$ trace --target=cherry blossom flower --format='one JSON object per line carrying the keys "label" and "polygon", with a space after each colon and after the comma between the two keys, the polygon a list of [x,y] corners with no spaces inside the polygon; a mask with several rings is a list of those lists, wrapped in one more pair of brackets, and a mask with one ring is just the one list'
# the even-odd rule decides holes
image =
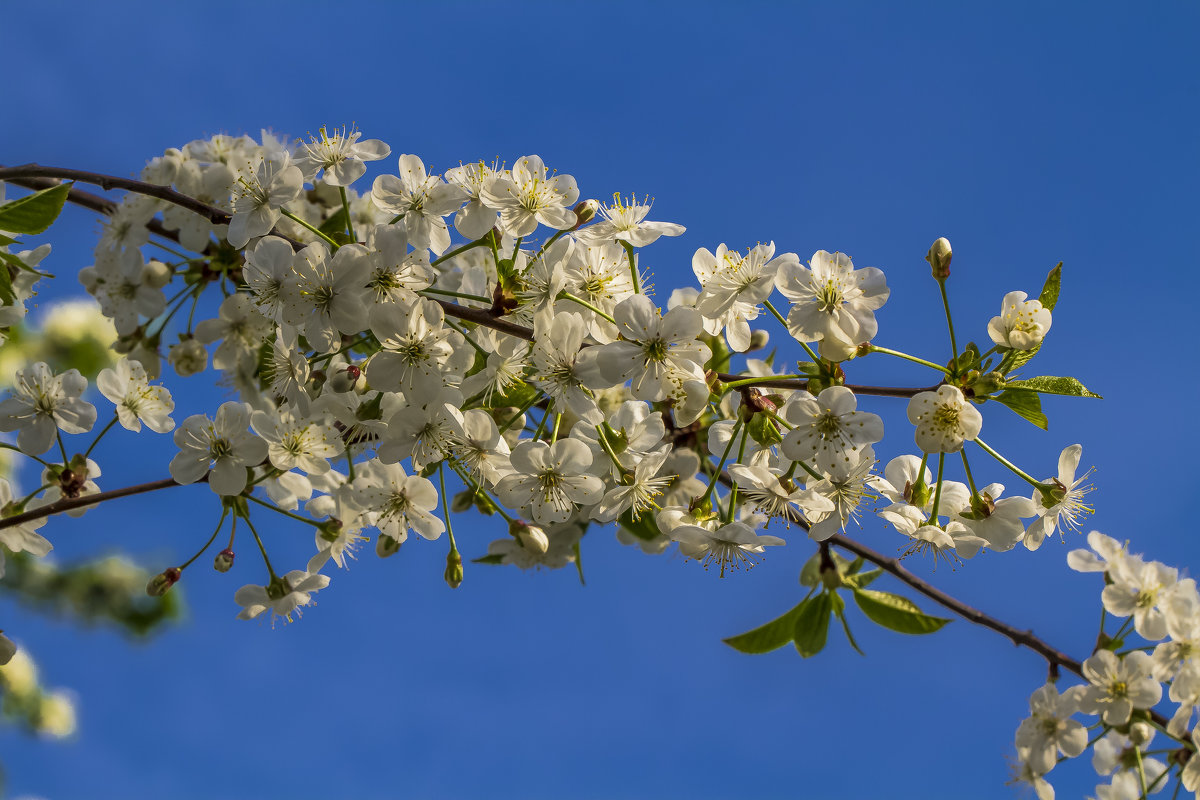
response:
{"label": "cherry blossom flower", "polygon": [[872,267],[855,270],[849,257],[840,252],[832,254],[822,250],[815,253],[808,268],[792,262],[782,264],[776,276],[776,287],[793,304],[786,320],[789,332],[801,342],[820,342],[820,353],[823,357],[838,361],[847,359],[859,344],[871,340],[877,332],[877,322],[873,313],[887,301],[889,293],[882,270]]}
{"label": "cherry blossom flower", "polygon": [[1039,346],[1051,326],[1051,312],[1037,300],[1027,300],[1027,294],[1021,290],[1007,293],[1002,302],[1002,315],[991,319],[988,326],[989,336],[996,345],[1024,351],[1033,349]]}
{"label": "cherry blossom flower", "polygon": [[974,440],[982,428],[982,415],[963,395],[957,386],[941,385],[936,392],[929,391],[916,394],[909,402],[907,413],[909,419],[916,427],[915,435],[917,446],[927,453],[953,453],[961,450],[964,440]]}
{"label": "cherry blossom flower", "polygon": [[180,484],[195,483],[211,471],[209,486],[219,495],[237,495],[245,488],[247,481],[247,467],[254,467],[267,457],[268,443],[247,430],[250,421],[251,407],[246,403],[226,402],[219,407],[214,421],[202,414],[189,416],[175,432],[174,441],[181,451],[170,461],[169,470],[173,478]]}
{"label": "cherry blossom flower", "polygon": [[87,388],[87,381],[75,368],[55,375],[46,363],[39,362],[17,372],[12,396],[0,403],[0,432],[18,431],[17,443],[21,450],[32,455],[44,453],[52,447],[60,430],[72,434],[84,433],[91,430],[97,415],[95,407],[80,397]]}

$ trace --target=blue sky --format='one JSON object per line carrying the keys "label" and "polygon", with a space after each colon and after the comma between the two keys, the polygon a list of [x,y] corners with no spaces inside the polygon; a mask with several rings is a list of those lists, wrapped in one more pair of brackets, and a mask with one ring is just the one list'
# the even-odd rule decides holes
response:
{"label": "blue sky", "polygon": [[[781,251],[840,250],[887,273],[892,298],[880,313],[880,344],[945,360],[944,322],[923,255],[934,237],[949,236],[956,252],[950,290],[961,338],[981,340],[1006,291],[1037,292],[1048,268],[1064,261],[1064,292],[1036,372],[1079,377],[1106,400],[1046,400],[1051,429],[1041,433],[1000,407],[985,407],[984,435],[1037,475],[1051,475],[1061,447],[1080,441],[1096,476],[1094,526],[1185,570],[1200,562],[1190,507],[1196,447],[1194,325],[1200,71],[1194,43],[1200,12],[1194,4],[1038,3],[639,4],[393,3],[45,4],[4,7],[6,83],[0,164],[34,161],[129,176],[154,154],[210,133],[273,130],[297,135],[348,122],[441,170],[473,159],[538,154],[595,198],[630,192],[655,196],[654,218],[687,225],[687,234],[644,251],[662,303],[673,286],[693,285],[689,259],[696,248],[774,240]],[[960,620],[935,636],[910,640],[852,619],[865,659],[836,635],[820,657],[738,655],[719,641],[787,610],[802,596],[795,577],[811,549],[798,538],[750,572],[721,579],[676,556],[646,557],[597,528],[584,539],[585,588],[571,571],[533,573],[471,565],[459,591],[442,584],[443,544],[418,542],[387,562],[365,553],[296,625],[280,629],[234,620],[236,586],[259,579],[247,557],[231,574],[187,576],[188,622],[146,644],[38,618],[5,604],[2,626],[32,650],[47,682],[79,692],[81,734],[63,746],[0,732],[0,752],[12,791],[59,800],[148,796],[246,798],[632,797],[1004,798],[1012,735],[1046,669],[1038,658]],[[910,567],[965,600],[1082,657],[1094,639],[1100,581],[1065,568],[1075,537],[1031,552],[986,555],[954,570],[915,560]],[[194,486],[108,506],[45,527],[63,561],[124,548],[159,566],[178,561],[209,533],[217,513],[211,492]],[[114,437],[98,450],[108,487],[165,476],[170,441]],[[89,262],[97,223],[72,210],[52,232],[55,297],[81,293],[71,275]],[[850,365],[852,382],[929,383],[919,368],[867,360]],[[870,399],[892,433],[878,450],[883,461],[913,448],[900,403]],[[466,556],[480,555],[501,532],[485,520],[464,517],[455,527]],[[264,534],[299,564],[312,546],[307,528],[269,524]],[[1090,793],[1095,777],[1084,762],[1052,773],[1061,798]],[[222,397],[198,378],[170,386],[197,411]],[[886,553],[900,542],[871,519],[857,537]],[[989,465],[984,479],[1017,484]]]}

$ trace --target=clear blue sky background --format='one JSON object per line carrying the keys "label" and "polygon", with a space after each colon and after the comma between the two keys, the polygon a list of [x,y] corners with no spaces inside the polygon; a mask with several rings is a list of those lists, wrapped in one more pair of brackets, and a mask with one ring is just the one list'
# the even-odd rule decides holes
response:
{"label": "clear blue sky background", "polygon": [[[1106,400],[1047,400],[1051,431],[1039,432],[1000,407],[986,407],[984,433],[1035,474],[1052,475],[1060,448],[1081,441],[1086,464],[1096,465],[1095,526],[1185,570],[1200,562],[1194,520],[1196,251],[1199,7],[1193,3],[749,3],[542,3],[153,3],[4,4],[0,163],[35,161],[129,176],[161,150],[213,132],[305,132],[348,122],[441,170],[469,160],[537,153],[601,200],[616,191],[654,194],[654,217],[689,227],[643,254],[663,303],[671,287],[693,283],[689,257],[696,248],[774,240],[782,251],[840,250],[886,271],[893,295],[881,314],[880,343],[945,359],[943,321],[923,253],[936,236],[949,236],[956,251],[950,291],[963,336],[980,340],[1005,291],[1037,292],[1048,268],[1065,261],[1064,290],[1037,372],[1077,375]],[[386,562],[365,553],[296,625],[280,629],[234,620],[233,590],[261,577],[248,551],[230,575],[188,575],[189,621],[146,645],[39,619],[6,604],[3,626],[35,653],[47,683],[78,690],[82,724],[76,741],[54,745],[0,732],[0,750],[12,790],[57,800],[162,796],[176,798],[1005,798],[1013,733],[1046,669],[1039,658],[960,620],[935,636],[911,640],[851,618],[868,658],[855,655],[837,633],[821,657],[738,655],[719,641],[788,609],[802,594],[795,577],[811,549],[797,539],[750,572],[721,579],[676,556],[650,557],[616,543],[611,530],[594,530],[583,542],[587,587],[570,571],[531,573],[474,565],[457,592],[442,584],[444,543],[417,542]],[[1076,539],[978,559],[954,571],[918,560],[910,566],[961,598],[1084,657],[1094,637],[1100,581],[1065,568]],[[201,486],[110,505],[45,527],[63,561],[125,547],[160,567],[183,559],[212,530],[215,497]],[[99,450],[107,487],[165,476],[170,440],[114,436]],[[71,275],[89,262],[96,222],[72,210],[53,231],[56,297],[79,293]],[[266,534],[283,562],[300,566],[312,547],[307,528],[269,524]],[[901,402],[863,400],[891,425],[882,459],[913,449]],[[929,383],[917,368],[869,362],[849,365],[855,382]],[[171,384],[186,414],[221,399],[199,378]],[[467,556],[481,555],[500,529],[466,517],[458,525]],[[1053,773],[1061,797],[1083,796],[1095,779],[1083,762]],[[889,553],[899,538],[871,519],[858,536]],[[1017,483],[976,457],[983,479]]]}

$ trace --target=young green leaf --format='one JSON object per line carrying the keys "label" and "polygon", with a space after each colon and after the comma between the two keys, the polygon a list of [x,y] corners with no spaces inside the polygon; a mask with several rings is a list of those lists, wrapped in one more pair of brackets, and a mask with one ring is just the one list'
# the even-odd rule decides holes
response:
{"label": "young green leaf", "polygon": [[[808,587],[816,587],[822,583],[820,574],[821,560],[821,555],[818,549],[802,568],[799,579],[802,585]],[[830,555],[840,573],[845,574],[850,563],[847,559],[831,549]]]}
{"label": "young green leaf", "polygon": [[1094,398],[1101,398],[1101,396],[1088,390],[1080,381],[1072,377],[1040,376],[1025,380],[1016,380],[1007,382],[1007,387],[1025,389],[1041,393]]}
{"label": "young green leaf", "polygon": [[1048,421],[1041,409],[1040,400],[1037,393],[1030,389],[1014,389],[1006,388],[1003,392],[990,398],[1008,407],[1020,416],[1045,431],[1048,426]]}
{"label": "young green leaf", "polygon": [[843,581],[846,586],[852,589],[861,589],[866,587],[883,573],[882,569],[875,569],[865,572],[843,576]]}
{"label": "young green leaf", "polygon": [[503,564],[503,557],[499,554],[489,554],[484,556],[477,558],[471,560],[471,563],[490,564]]}
{"label": "young green leaf", "polygon": [[65,203],[72,184],[62,184],[30,194],[0,206],[0,230],[11,233],[26,234],[36,234],[44,232],[58,217]]}
{"label": "young green leaf", "polygon": [[806,599],[781,616],[750,631],[722,640],[728,645],[741,652],[749,654],[757,654],[769,652],[785,645],[793,640],[797,617],[809,598]]}
{"label": "young green leaf", "polygon": [[1048,274],[1042,290],[1038,299],[1042,306],[1048,310],[1053,310],[1059,296],[1061,285],[1062,262],[1060,261]]}
{"label": "young green leaf", "polygon": [[619,518],[619,523],[622,528],[632,535],[644,541],[653,541],[661,537],[661,532],[654,519],[654,515],[645,512],[635,519],[631,509],[623,513]]}
{"label": "young green leaf", "polygon": [[796,648],[802,657],[807,658],[817,654],[824,648],[827,640],[828,630],[833,603],[830,593],[826,591],[809,598],[802,604],[795,620],[793,637]]}
{"label": "young green leaf", "polygon": [[865,654],[858,645],[852,634],[844,613],[845,605],[844,601],[837,592],[831,592],[832,604],[833,613],[837,616],[842,625],[847,638],[853,649],[861,655],[865,656]]}
{"label": "young green leaf", "polygon": [[901,596],[876,590],[858,589],[853,593],[856,603],[866,616],[875,623],[894,631],[909,634],[925,634],[937,631],[951,620],[926,615],[911,601]]}

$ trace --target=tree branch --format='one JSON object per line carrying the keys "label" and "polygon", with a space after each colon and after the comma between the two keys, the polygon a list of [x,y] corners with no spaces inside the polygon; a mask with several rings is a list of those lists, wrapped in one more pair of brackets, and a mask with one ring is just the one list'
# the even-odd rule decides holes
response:
{"label": "tree branch", "polygon": [[[109,500],[137,495],[171,487],[191,484],[179,484],[172,478],[160,480],[74,498],[67,498],[18,514],[0,519],[0,530],[30,521],[50,516],[78,508],[85,508]],[[196,483],[205,483],[209,479],[207,474]]]}

